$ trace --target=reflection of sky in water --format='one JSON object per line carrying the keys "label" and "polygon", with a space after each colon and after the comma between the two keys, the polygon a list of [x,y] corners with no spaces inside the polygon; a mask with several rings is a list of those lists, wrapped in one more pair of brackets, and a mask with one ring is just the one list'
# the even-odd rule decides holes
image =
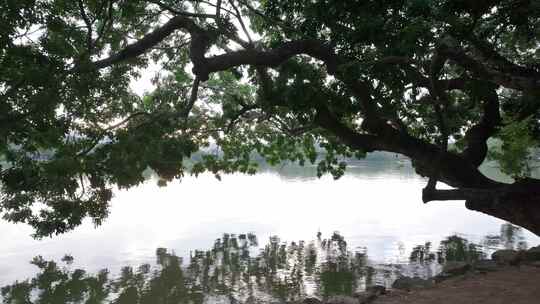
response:
{"label": "reflection of sky in water", "polygon": [[[0,222],[0,242],[0,285],[30,276],[35,269],[28,262],[35,255],[58,259],[67,252],[75,257],[75,266],[92,271],[107,267],[114,271],[127,264],[134,265],[153,260],[156,247],[166,247],[183,256],[189,254],[189,250],[210,248],[215,240],[225,232],[236,233],[254,232],[263,245],[270,235],[279,235],[283,241],[313,240],[318,230],[329,236],[334,231],[340,231],[349,244],[349,248],[367,247],[370,260],[381,262],[395,262],[407,258],[413,246],[429,241],[436,244],[444,237],[456,232],[462,233],[473,239],[491,233],[498,233],[502,221],[476,212],[468,211],[460,202],[435,202],[425,205],[421,202],[421,190],[425,182],[413,174],[408,165],[391,164],[378,171],[368,164],[360,162],[352,166],[349,173],[336,182],[329,176],[318,179],[309,178],[312,169],[280,168],[280,175],[268,172],[252,176],[237,175],[225,176],[221,182],[209,175],[185,179],[181,182],[175,182],[164,188],[157,187],[154,180],[129,191],[117,191],[113,201],[110,216],[104,224],[96,229],[90,222],[67,234],[39,241],[29,238],[31,231],[28,227]],[[527,232],[529,245],[540,244],[540,239]]]}

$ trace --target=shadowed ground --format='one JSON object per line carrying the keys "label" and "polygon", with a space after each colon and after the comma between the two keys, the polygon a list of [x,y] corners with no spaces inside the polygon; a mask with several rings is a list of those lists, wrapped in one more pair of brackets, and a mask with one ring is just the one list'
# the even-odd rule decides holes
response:
{"label": "shadowed ground", "polygon": [[492,304],[504,303],[521,304],[527,304],[540,303],[540,268],[529,266],[523,266],[519,267],[509,267],[499,271],[485,274],[478,274],[467,277],[457,277],[441,283],[433,288],[406,292],[396,291],[380,298],[374,303],[378,304],[431,304],[435,303],[440,304],[468,304],[472,303],[479,304],[487,303]]}

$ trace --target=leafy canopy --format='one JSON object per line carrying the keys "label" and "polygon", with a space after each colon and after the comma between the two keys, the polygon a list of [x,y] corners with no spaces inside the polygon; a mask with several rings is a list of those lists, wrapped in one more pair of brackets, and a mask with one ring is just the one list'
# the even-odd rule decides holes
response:
{"label": "leafy canopy", "polygon": [[[524,155],[538,145],[539,126],[538,51],[540,4],[536,1],[366,0],[346,1],[254,0],[180,1],[166,0],[138,1],[116,0],[9,0],[0,2],[0,126],[1,192],[0,211],[6,220],[31,224],[39,237],[69,231],[88,216],[98,225],[107,215],[113,187],[130,188],[144,181],[144,171],[150,168],[160,176],[162,184],[186,174],[256,172],[255,153],[273,165],[285,161],[317,163],[320,175],[328,172],[337,178],[344,173],[343,157],[361,157],[368,151],[383,150],[405,154],[413,159],[421,173],[426,164],[444,154],[448,140],[457,140],[458,151],[453,152],[473,173],[485,157],[485,141],[499,132],[503,153],[493,153],[507,173],[522,176]],[[129,84],[155,62],[160,69],[153,79],[155,88],[138,97]],[[454,186],[481,185],[440,168],[440,179]],[[504,127],[508,117],[523,122]],[[194,163],[189,158],[197,151],[204,152]],[[216,144],[222,153],[210,153]]]}

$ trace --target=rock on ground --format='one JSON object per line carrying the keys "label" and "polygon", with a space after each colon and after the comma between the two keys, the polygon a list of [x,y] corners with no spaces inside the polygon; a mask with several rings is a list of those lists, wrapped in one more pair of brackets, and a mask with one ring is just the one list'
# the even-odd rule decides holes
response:
{"label": "rock on ground", "polygon": [[392,288],[394,289],[403,290],[409,290],[421,288],[428,288],[434,286],[434,284],[433,280],[428,280],[417,277],[400,277],[392,284]]}
{"label": "rock on ground", "polygon": [[520,263],[521,257],[520,253],[514,250],[511,250],[505,249],[503,250],[499,250],[495,251],[492,255],[492,260],[496,261],[498,265],[516,265]]}
{"label": "rock on ground", "polygon": [[525,259],[528,261],[540,261],[540,246],[536,246],[531,248],[525,252]]}
{"label": "rock on ground", "polygon": [[495,261],[491,260],[479,260],[474,263],[474,270],[482,272],[490,272],[499,270],[499,267]]}

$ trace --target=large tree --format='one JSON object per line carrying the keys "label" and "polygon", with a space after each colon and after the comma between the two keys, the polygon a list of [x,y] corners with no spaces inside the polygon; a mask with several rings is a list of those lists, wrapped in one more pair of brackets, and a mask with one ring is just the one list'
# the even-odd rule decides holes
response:
{"label": "large tree", "polygon": [[[521,225],[540,236],[540,181],[530,177],[529,155],[538,145],[540,110],[540,2],[532,0],[350,0],[258,0],[178,1],[174,0],[3,0],[0,4],[0,122],[1,195],[0,210],[8,221],[29,223],[39,237],[71,230],[89,216],[98,224],[107,216],[112,187],[129,188],[144,181],[143,171],[151,167],[165,182],[185,174],[254,172],[253,154],[259,154],[271,163],[290,161],[317,163],[320,173],[343,174],[344,164],[338,160],[375,151],[389,151],[409,157],[417,173],[430,179],[422,193],[424,202],[435,200],[466,200],[466,207]],[[514,177],[512,184],[493,180],[478,169],[489,153],[498,160],[504,172]],[[150,66],[160,68],[153,80],[155,87],[142,97],[131,92],[130,83]],[[213,144],[220,146],[221,154],[205,154],[194,164],[185,162],[193,153]],[[446,183],[455,189],[437,190],[437,181]],[[487,146],[490,138],[499,138],[494,150]],[[326,150],[323,158],[317,157],[319,148]]]}

